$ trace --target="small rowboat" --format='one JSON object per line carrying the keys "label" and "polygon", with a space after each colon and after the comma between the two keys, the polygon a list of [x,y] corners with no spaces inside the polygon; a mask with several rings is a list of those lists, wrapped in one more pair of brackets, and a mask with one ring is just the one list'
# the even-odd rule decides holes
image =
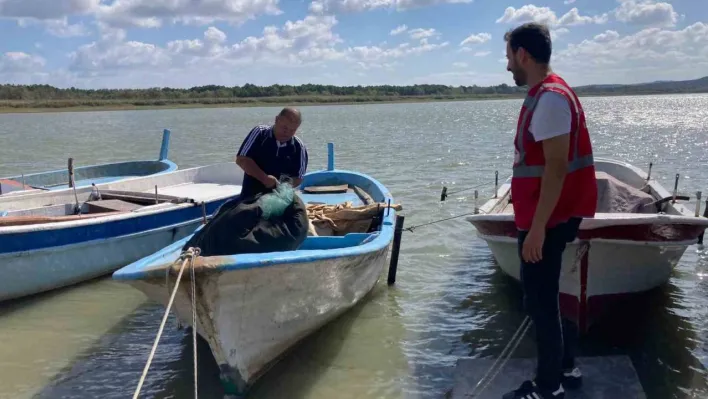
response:
{"label": "small rowboat", "polygon": [[150,254],[189,234],[221,205],[240,194],[243,172],[238,166],[232,162],[188,169],[68,190],[47,191],[30,195],[0,197],[0,301],[21,297],[70,285],[109,273],[120,267]]}
{"label": "small rowboat", "polygon": [[110,182],[114,182],[130,178],[162,174],[171,172],[178,169],[177,165],[168,159],[170,131],[164,128],[160,152],[157,160],[149,160],[131,161],[85,166],[74,168],[72,159],[69,160],[69,167],[65,170],[48,171],[17,176],[0,177],[0,196],[7,195],[22,195],[31,194],[48,190],[58,190],[72,188],[71,182],[77,187],[81,187]]}
{"label": "small rowboat", "polygon": [[[695,243],[708,226],[708,218],[700,216],[699,208],[693,211],[677,201],[691,199],[677,194],[678,174],[673,195],[641,169],[624,162],[606,159],[596,159],[595,165],[598,188],[598,206],[595,218],[583,219],[577,239],[568,245],[564,254],[560,285],[560,311],[571,320],[577,322],[581,332],[585,332],[594,322],[601,318],[607,309],[633,294],[649,290],[667,282],[673,270],[688,247]],[[517,251],[517,230],[514,223],[513,207],[510,201],[510,180],[498,189],[495,197],[484,204],[477,214],[467,218],[475,227],[479,236],[486,241],[500,268],[514,279],[520,280],[520,263]]]}
{"label": "small rowboat", "polygon": [[[397,205],[390,205],[392,198],[387,189],[372,177],[352,171],[334,169],[331,147],[329,169],[306,174],[298,194],[307,207],[312,230],[296,250],[197,257],[194,261],[197,325],[192,325],[191,272],[185,271],[171,307],[183,324],[195,326],[198,334],[206,340],[222,373],[222,381],[228,394],[242,394],[289,350],[301,340],[355,305],[374,287],[385,267],[389,246],[393,240]],[[116,271],[113,278],[130,284],[157,302],[168,305],[173,292],[184,246],[192,237],[186,237],[154,254]]]}

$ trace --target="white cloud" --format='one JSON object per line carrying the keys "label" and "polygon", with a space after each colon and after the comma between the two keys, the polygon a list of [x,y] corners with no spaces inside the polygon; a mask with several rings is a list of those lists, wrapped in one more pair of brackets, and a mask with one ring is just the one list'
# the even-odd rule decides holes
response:
{"label": "white cloud", "polygon": [[534,22],[543,23],[552,26],[569,26],[595,23],[596,24],[602,24],[607,22],[608,18],[607,14],[596,16],[581,16],[577,8],[573,8],[561,17],[559,19],[555,12],[548,7],[539,7],[531,4],[525,5],[518,9],[511,7],[507,7],[503,15],[495,21],[498,23],[510,23],[519,24],[529,22]]}
{"label": "white cloud", "polygon": [[489,51],[481,51],[473,54],[473,56],[478,57],[485,57],[491,54],[491,52]]}
{"label": "white cloud", "polygon": [[553,40],[554,41],[558,39],[562,36],[570,32],[567,28],[558,28],[550,31],[552,41]]}
{"label": "white cloud", "polygon": [[463,40],[460,44],[460,46],[464,46],[468,44],[482,44],[487,42],[491,40],[491,34],[484,32],[486,33],[472,34]]}
{"label": "white cloud", "polygon": [[213,26],[206,29],[202,38],[170,41],[163,47],[153,44],[126,40],[125,31],[101,25],[102,31],[101,39],[81,47],[70,55],[70,70],[82,76],[110,76],[141,71],[157,75],[166,71],[183,71],[200,67],[203,72],[236,67],[252,68],[257,64],[257,68],[274,67],[282,68],[317,64],[321,65],[325,62],[345,62],[363,70],[376,69],[393,70],[397,59],[418,55],[446,47],[449,43],[429,43],[427,38],[421,38],[417,44],[404,43],[394,47],[374,46],[355,46],[344,48],[338,46],[344,41],[332,30],[337,23],[335,16],[308,16],[302,20],[286,22],[282,27],[266,26],[261,36],[250,36],[232,44],[227,43],[228,39],[225,33]]}
{"label": "white cloud", "polygon": [[452,65],[453,67],[458,68],[467,68],[468,66],[468,64],[464,62],[454,62]]}
{"label": "white cloud", "polygon": [[428,29],[416,28],[418,29],[413,29],[408,32],[410,37],[413,39],[419,39],[435,37],[440,35],[441,34],[435,30],[437,29],[432,28]]}
{"label": "white cloud", "polygon": [[399,11],[416,8],[442,4],[469,4],[475,0],[313,0],[310,5],[309,10],[314,13],[329,13],[356,12],[369,11],[377,9],[391,9]]}
{"label": "white cloud", "polygon": [[27,73],[41,70],[45,66],[46,62],[42,57],[21,52],[6,52],[0,56],[0,73],[4,74]]}
{"label": "white cloud", "polygon": [[28,27],[37,25],[44,26],[48,33],[54,36],[64,38],[86,36],[90,34],[90,32],[83,23],[75,24],[70,24],[67,17],[53,20],[40,20],[32,18],[19,18],[17,21],[19,26]]}
{"label": "white cloud", "polygon": [[179,22],[186,24],[203,25],[210,24],[216,21],[225,21],[235,24],[240,24],[261,15],[278,15],[282,13],[278,6],[278,0],[115,0],[111,5],[102,4],[97,11],[97,17],[102,21],[113,26],[122,27],[136,26],[147,28],[161,27],[165,21],[174,23]]}
{"label": "white cloud", "polygon": [[674,10],[672,4],[664,2],[657,2],[645,0],[618,0],[621,4],[614,12],[615,17],[622,22],[645,26],[671,27],[677,23],[679,16]]}
{"label": "white cloud", "polygon": [[706,44],[708,40],[708,24],[699,22],[680,30],[667,30],[659,28],[647,28],[631,35],[621,36],[618,32],[609,30],[590,39],[585,40],[580,43],[568,45],[567,49],[558,52],[554,61],[556,65],[568,71],[592,71],[600,79],[605,80],[608,72],[625,72],[632,75],[634,80],[642,75],[641,71],[650,68],[654,71],[651,78],[644,74],[644,79],[664,79],[668,76],[692,75],[697,70],[708,70],[708,53]]}
{"label": "white cloud", "polygon": [[404,32],[408,29],[407,25],[404,24],[397,27],[390,31],[390,35],[394,36],[400,34]]}
{"label": "white cloud", "polygon": [[576,0],[565,0],[564,3],[564,4],[568,5],[572,4],[576,2]]}
{"label": "white cloud", "polygon": [[53,0],[49,1],[45,0],[0,0],[0,16],[10,18],[30,18],[40,20],[58,20],[71,15],[76,15],[85,14],[96,10],[99,4],[99,0]]}

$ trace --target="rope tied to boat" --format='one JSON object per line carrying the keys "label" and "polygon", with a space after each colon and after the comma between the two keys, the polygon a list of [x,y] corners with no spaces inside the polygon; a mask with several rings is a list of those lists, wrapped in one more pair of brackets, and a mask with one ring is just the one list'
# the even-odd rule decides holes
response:
{"label": "rope tied to boat", "polygon": [[[190,248],[183,252],[177,260],[182,262],[176,279],[174,288],[171,291],[170,298],[166,308],[156,337],[152,347],[147,361],[132,399],[137,399],[139,395],[143,385],[163,331],[177,292],[185,267],[189,264],[191,279],[191,296],[192,318],[193,346],[194,374],[194,395],[195,399],[198,397],[197,372],[197,357],[196,336],[197,332],[196,328],[197,324],[196,309],[196,288],[194,260],[200,255],[200,248]],[[169,278],[168,280],[168,288],[169,286]]]}
{"label": "rope tied to boat", "polygon": [[[472,390],[466,397],[478,397],[487,388],[502,369],[511,356],[515,351],[526,334],[532,323],[531,317],[527,315],[499,356]],[[590,246],[589,242],[582,240],[576,254],[576,258],[572,266],[563,275],[573,272],[577,270],[577,266],[581,261],[583,257],[588,250]],[[489,377],[489,378],[482,386],[482,383]],[[488,376],[493,372],[491,377]],[[478,388],[479,392],[475,392]]]}

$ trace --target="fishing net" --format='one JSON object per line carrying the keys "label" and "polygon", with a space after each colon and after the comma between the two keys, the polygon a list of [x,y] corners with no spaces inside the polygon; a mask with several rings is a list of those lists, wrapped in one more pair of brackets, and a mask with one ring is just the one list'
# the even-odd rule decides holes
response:
{"label": "fishing net", "polygon": [[193,247],[200,248],[200,256],[215,256],[295,250],[300,246],[307,236],[309,224],[306,207],[302,200],[297,196],[289,183],[280,183],[278,187],[271,192],[244,198],[238,198],[223,205],[212,219],[183,246],[183,250]]}
{"label": "fishing net", "polygon": [[[381,216],[382,212],[386,212],[387,204],[379,203],[370,204],[359,206],[353,206],[352,202],[348,201],[344,203],[335,205],[317,204],[309,204],[307,207],[307,212],[310,223],[309,235],[316,236],[321,236],[344,235],[348,233],[360,233],[369,232],[374,225]],[[399,211],[403,208],[398,204],[392,204],[390,208]]]}

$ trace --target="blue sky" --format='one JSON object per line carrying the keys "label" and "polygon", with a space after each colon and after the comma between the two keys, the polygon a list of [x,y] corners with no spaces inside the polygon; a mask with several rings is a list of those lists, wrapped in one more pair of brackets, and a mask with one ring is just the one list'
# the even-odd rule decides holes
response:
{"label": "blue sky", "polygon": [[505,67],[503,33],[516,25],[532,20],[548,23],[554,38],[553,67],[573,85],[600,83],[633,83],[656,80],[697,78],[708,74],[708,9],[704,0],[547,0],[543,1],[487,0],[0,0],[0,68],[0,83],[44,83],[62,87],[99,88],[252,84],[256,85],[317,83],[343,85],[439,83],[453,85],[514,84]]}

